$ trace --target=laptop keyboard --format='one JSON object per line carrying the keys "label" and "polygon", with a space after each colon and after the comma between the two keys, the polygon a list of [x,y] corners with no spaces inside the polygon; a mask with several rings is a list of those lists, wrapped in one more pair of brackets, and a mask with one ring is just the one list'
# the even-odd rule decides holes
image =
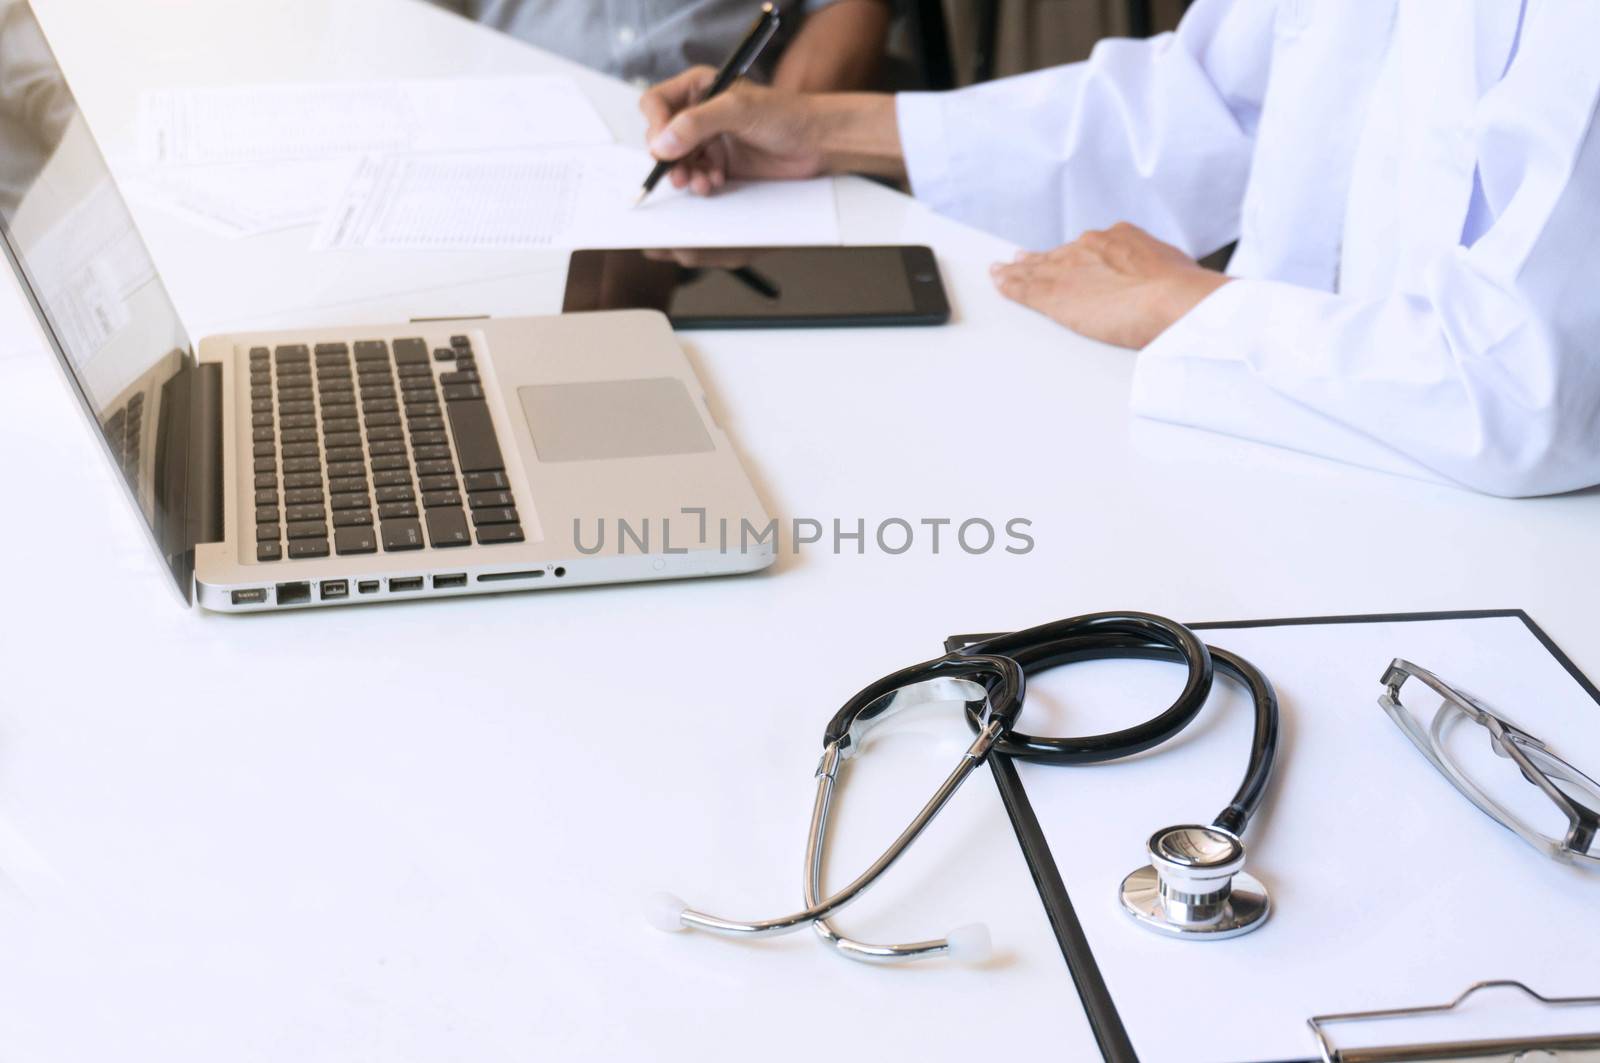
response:
{"label": "laptop keyboard", "polygon": [[257,561],[369,554],[522,542],[524,537],[468,336],[453,336],[450,346],[431,352],[421,338],[254,348],[249,353]]}
{"label": "laptop keyboard", "polygon": [[137,489],[140,463],[145,396],[143,392],[137,392],[131,397],[125,406],[118,410],[105,422],[104,431],[114,458],[127,480]]}

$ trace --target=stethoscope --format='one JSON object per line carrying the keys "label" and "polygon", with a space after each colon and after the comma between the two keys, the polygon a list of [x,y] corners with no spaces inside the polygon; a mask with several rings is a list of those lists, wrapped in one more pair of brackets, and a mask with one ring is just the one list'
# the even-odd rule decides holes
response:
{"label": "stethoscope", "polygon": [[[1120,759],[1154,747],[1182,731],[1205,705],[1218,669],[1246,687],[1254,703],[1254,730],[1244,779],[1228,805],[1208,825],[1184,824],[1155,831],[1145,843],[1150,862],[1122,880],[1120,905],[1141,926],[1186,940],[1214,940],[1240,935],[1263,924],[1271,905],[1263,884],[1244,872],[1245,852],[1241,838],[1265,794],[1276,752],[1278,725],[1277,698],[1265,677],[1245,659],[1203,643],[1188,627],[1143,613],[1098,613],[1062,620],[1017,632],[946,643],[947,654],[883,677],[851,698],[830,721],[825,732],[807,844],[803,910],[773,919],[754,921],[723,918],[691,908],[667,893],[656,896],[647,915],[663,930],[699,930],[732,937],[767,937],[791,932],[809,924],[824,941],[849,958],[872,963],[894,963],[941,955],[980,961],[989,952],[989,934],[981,924],[957,928],[942,938],[880,946],[846,937],[830,924],[831,917],[854,901],[902,856],[973,771],[993,753],[1051,764],[1080,765]],[[824,850],[832,796],[842,764],[858,753],[870,729],[914,704],[961,701],[976,737],[938,789],[889,847],[861,874],[833,895],[820,898]],[[1014,729],[1024,701],[1026,677],[1062,665],[1099,659],[1141,659],[1179,662],[1187,667],[1185,687],[1171,706],[1144,722],[1119,731],[1077,738],[1035,736]]]}

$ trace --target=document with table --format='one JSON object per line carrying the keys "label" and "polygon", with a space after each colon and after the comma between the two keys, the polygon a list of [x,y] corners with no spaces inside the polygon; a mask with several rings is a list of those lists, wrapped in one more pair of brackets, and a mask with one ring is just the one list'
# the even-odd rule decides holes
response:
{"label": "document with table", "polygon": [[246,236],[320,223],[312,243],[319,250],[427,250],[450,251],[837,243],[839,238],[831,179],[795,182],[757,182],[713,198],[697,197],[663,186],[647,204],[628,209],[655,160],[640,150],[614,145],[608,128],[571,78],[552,76],[415,80],[372,83],[173,89],[147,93],[140,102],[142,168],[131,186],[134,194],[227,236]]}
{"label": "document with table", "polygon": [[[1376,702],[1390,659],[1403,657],[1440,672],[1579,764],[1600,764],[1600,695],[1524,615],[1502,612],[1195,625],[1207,642],[1241,654],[1269,675],[1278,692],[1282,715],[1281,771],[1245,841],[1255,871],[1275,898],[1270,920],[1250,936],[1212,943],[1178,941],[1143,932],[1117,905],[1118,883],[1143,857],[1133,840],[1227,797],[1251,729],[1249,697],[1220,679],[1193,735],[1147,754],[1085,770],[1020,762],[997,774],[1039,881],[1063,887],[1042,890],[1061,934],[1080,926],[1099,970],[1073,972],[1081,988],[1099,982],[1111,1006],[1098,1034],[1107,1057],[1157,1063],[1240,1063],[1315,1057],[1307,1022],[1317,1016],[1451,1003],[1472,983],[1512,979],[1549,998],[1600,994],[1594,943],[1600,940],[1600,875],[1548,859],[1474,807],[1422,758]],[[1169,666],[1106,660],[1042,678],[1030,691],[1030,723],[1039,730],[1108,731],[1174,693],[1181,676]],[[1364,1024],[1362,1047],[1600,1030],[1600,1007],[1548,1008],[1510,989],[1477,993],[1453,1011]],[[1328,1026],[1336,1044],[1345,1030]]]}

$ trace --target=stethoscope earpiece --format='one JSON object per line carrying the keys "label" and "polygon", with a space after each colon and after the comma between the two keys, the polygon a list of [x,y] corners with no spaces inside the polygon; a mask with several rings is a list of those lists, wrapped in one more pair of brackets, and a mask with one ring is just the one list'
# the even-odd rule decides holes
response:
{"label": "stethoscope earpiece", "polygon": [[1182,825],[1158,830],[1146,843],[1151,862],[1123,879],[1120,898],[1123,908],[1140,924],[1156,932],[1191,940],[1219,940],[1241,935],[1261,926],[1270,912],[1270,901],[1265,886],[1244,871],[1245,851],[1239,837],[1216,826]]}

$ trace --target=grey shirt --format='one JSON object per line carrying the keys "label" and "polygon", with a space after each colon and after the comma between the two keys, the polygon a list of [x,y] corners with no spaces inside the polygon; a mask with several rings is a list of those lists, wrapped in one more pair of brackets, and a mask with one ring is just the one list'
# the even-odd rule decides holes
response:
{"label": "grey shirt", "polygon": [[[759,0],[431,0],[442,6],[609,74],[642,84],[661,81],[697,64],[721,66],[759,13]],[[761,80],[769,79],[780,54],[806,14],[830,5],[837,0],[775,0],[783,17],[783,26],[751,73]]]}

